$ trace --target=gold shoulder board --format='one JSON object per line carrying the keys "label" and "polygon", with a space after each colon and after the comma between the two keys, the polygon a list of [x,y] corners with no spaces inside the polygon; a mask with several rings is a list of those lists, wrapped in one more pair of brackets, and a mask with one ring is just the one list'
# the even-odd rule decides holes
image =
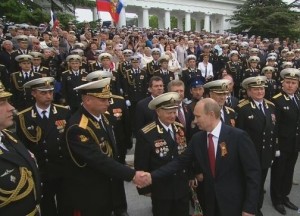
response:
{"label": "gold shoulder board", "polygon": [[265,102],[271,105],[275,106],[274,103],[273,103],[270,101],[266,99],[263,100],[267,101]]}
{"label": "gold shoulder board", "polygon": [[179,123],[181,122],[176,122],[175,120],[174,125],[182,127],[184,127],[183,124]]}
{"label": "gold shoulder board", "polygon": [[68,106],[66,106],[58,104],[53,104],[54,106],[62,108],[67,109],[69,110]]}
{"label": "gold shoulder board", "polygon": [[249,100],[246,100],[245,98],[245,100],[238,104],[237,106],[240,108],[246,105],[247,104],[249,104]]}
{"label": "gold shoulder board", "polygon": [[18,142],[17,139],[14,138],[10,131],[5,129],[6,130],[1,131],[4,132],[6,134],[9,139],[16,143]]}
{"label": "gold shoulder board", "polygon": [[88,124],[88,120],[89,121],[87,117],[84,115],[82,115],[79,125],[79,127],[84,128],[82,129],[86,129]]}
{"label": "gold shoulder board", "polygon": [[275,99],[279,97],[282,96],[282,93],[278,93],[278,94],[272,97]]}
{"label": "gold shoulder board", "polygon": [[143,133],[145,134],[152,130],[152,129],[156,128],[156,124],[157,123],[153,122],[147,125],[143,128],[142,129]]}
{"label": "gold shoulder board", "polygon": [[112,98],[124,99],[124,97],[117,95],[111,95]]}
{"label": "gold shoulder board", "polygon": [[32,110],[32,106],[30,107],[25,109],[17,113],[18,116],[27,112],[31,110]]}
{"label": "gold shoulder board", "polygon": [[226,109],[232,111],[230,112],[235,112],[235,110],[230,107],[226,106],[225,107]]}
{"label": "gold shoulder board", "polygon": [[70,70],[65,70],[67,71],[62,72],[62,74],[68,73],[69,71]]}

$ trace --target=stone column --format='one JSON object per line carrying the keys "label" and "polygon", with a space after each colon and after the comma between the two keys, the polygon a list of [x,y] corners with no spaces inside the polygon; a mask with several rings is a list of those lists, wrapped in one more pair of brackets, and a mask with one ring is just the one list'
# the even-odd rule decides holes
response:
{"label": "stone column", "polygon": [[[95,21],[99,19],[98,14],[97,7],[96,7],[92,9],[91,9],[93,16],[93,21]],[[100,13],[100,12],[99,11],[99,13]]]}
{"label": "stone column", "polygon": [[144,8],[143,6],[143,28],[149,28],[149,9],[148,8]]}
{"label": "stone column", "polygon": [[164,18],[162,13],[161,12],[161,11],[158,12],[153,14],[156,14],[158,18],[158,28],[160,29],[164,29]]}
{"label": "stone column", "polygon": [[190,31],[191,29],[191,13],[190,12],[186,12],[185,17],[185,31]]}
{"label": "stone column", "polygon": [[231,17],[227,15],[223,15],[222,19],[221,20],[222,24],[222,28],[223,32],[221,33],[224,33],[224,31],[228,31],[229,28],[230,30],[231,25],[229,21],[227,21],[225,20],[230,18]]}
{"label": "stone column", "polygon": [[125,6],[123,6],[122,10],[121,10],[119,18],[118,27],[126,26],[126,15]]}
{"label": "stone column", "polygon": [[137,13],[138,17],[138,27],[143,27],[143,13],[140,11],[135,12]]}
{"label": "stone column", "polygon": [[204,29],[205,31],[210,32],[210,14],[205,14],[204,25]]}
{"label": "stone column", "polygon": [[177,16],[177,28],[183,31],[183,17],[181,16]]}
{"label": "stone column", "polygon": [[195,30],[199,32],[201,31],[201,19],[202,21],[201,17],[197,17],[199,18],[196,18],[195,22],[196,20],[196,29]]}
{"label": "stone column", "polygon": [[165,29],[170,29],[171,27],[171,21],[170,14],[170,10],[166,9],[168,10],[165,10]]}

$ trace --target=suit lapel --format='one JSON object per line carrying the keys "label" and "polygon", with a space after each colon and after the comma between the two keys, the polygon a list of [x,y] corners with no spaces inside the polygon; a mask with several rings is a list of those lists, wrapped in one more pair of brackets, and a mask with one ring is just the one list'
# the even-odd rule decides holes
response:
{"label": "suit lapel", "polygon": [[226,126],[227,127],[230,127],[228,126],[227,126],[223,123],[222,122],[221,129],[218,141],[216,157],[216,174],[215,172],[216,177],[219,176],[222,169],[222,157],[221,148],[220,144],[222,143],[226,143],[228,135]]}

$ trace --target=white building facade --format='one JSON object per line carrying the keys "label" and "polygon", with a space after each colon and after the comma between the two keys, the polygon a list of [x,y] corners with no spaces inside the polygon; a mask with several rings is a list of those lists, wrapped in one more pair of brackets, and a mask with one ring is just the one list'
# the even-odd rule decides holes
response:
{"label": "white building facade", "polygon": [[[191,19],[194,19],[196,23],[196,31],[204,30],[208,32],[219,33],[224,33],[225,30],[231,28],[231,23],[225,20],[232,16],[238,5],[242,4],[246,1],[244,0],[173,0],[124,0],[125,6],[122,10],[118,25],[121,26],[126,25],[126,13],[136,13],[138,16],[138,26],[140,27],[149,28],[149,15],[154,15],[158,17],[159,28],[171,28],[171,16],[177,17],[178,28],[187,31],[191,30]],[[93,17],[97,20],[97,11],[95,7],[93,11]],[[185,17],[185,26],[182,24]],[[204,26],[200,25],[204,22]]]}

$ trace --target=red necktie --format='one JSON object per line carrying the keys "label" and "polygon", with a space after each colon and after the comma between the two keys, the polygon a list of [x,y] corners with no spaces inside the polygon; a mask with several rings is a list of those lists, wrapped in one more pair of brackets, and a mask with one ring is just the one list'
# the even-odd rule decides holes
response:
{"label": "red necktie", "polygon": [[208,134],[208,153],[210,165],[211,172],[214,178],[215,176],[215,149],[213,139],[212,140],[213,135],[211,134],[212,133]]}
{"label": "red necktie", "polygon": [[181,110],[181,106],[179,106],[178,109],[178,119],[183,126],[186,127],[185,119],[183,115],[183,112]]}

